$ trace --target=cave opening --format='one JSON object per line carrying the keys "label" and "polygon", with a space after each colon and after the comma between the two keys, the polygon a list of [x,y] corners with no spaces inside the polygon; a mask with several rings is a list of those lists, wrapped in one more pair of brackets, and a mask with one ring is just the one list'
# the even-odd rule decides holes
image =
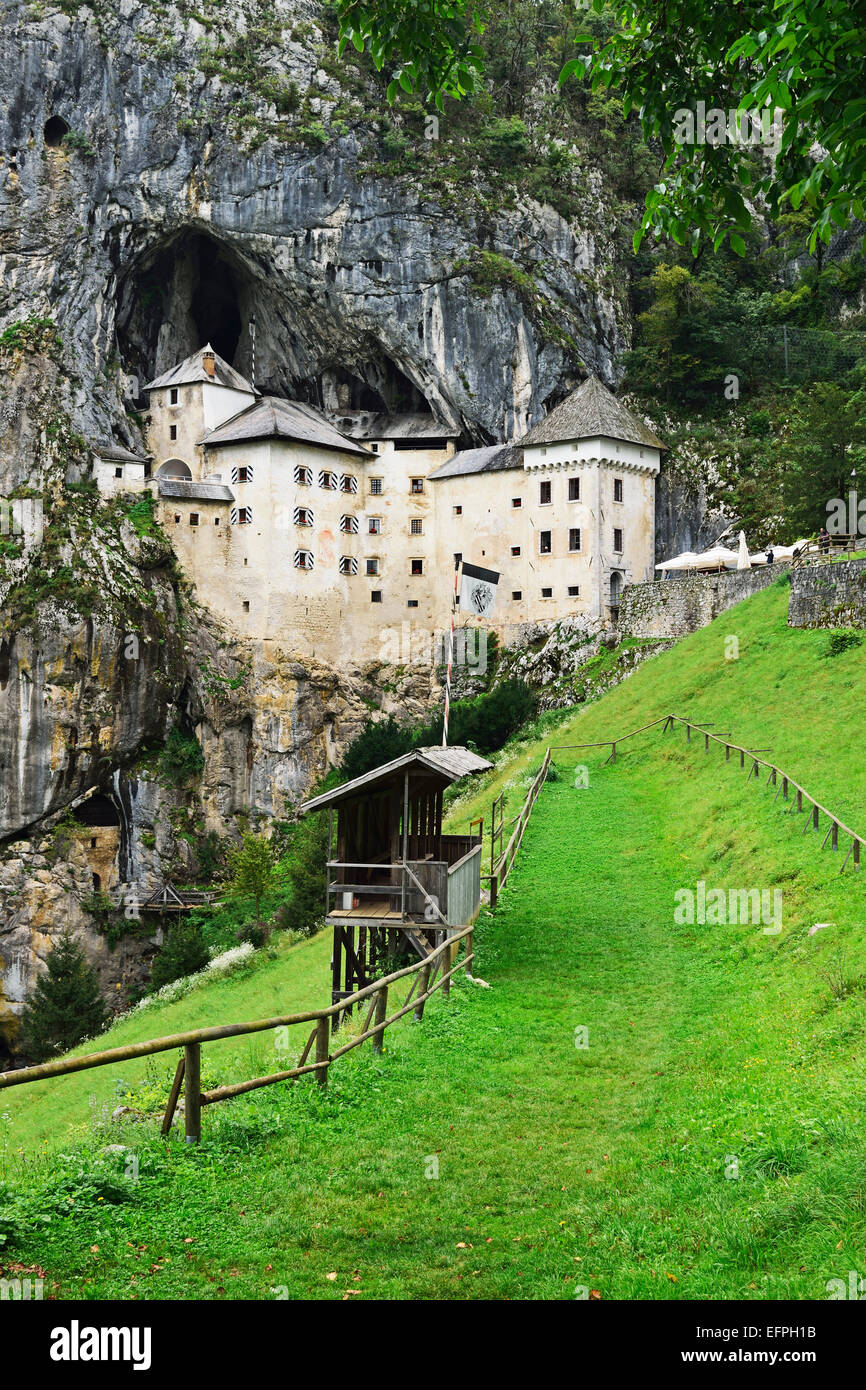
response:
{"label": "cave opening", "polygon": [[253,281],[248,269],[217,240],[203,233],[186,233],[164,244],[139,261],[126,275],[120,288],[117,318],[118,341],[126,369],[145,380],[168,369],[209,342],[219,356],[245,374],[249,371],[249,323],[253,307]]}
{"label": "cave opening", "polygon": [[118,810],[112,799],[103,793],[97,793],[73,809],[73,816],[81,825],[104,827],[119,827],[120,821]]}
{"label": "cave opening", "polygon": [[43,129],[44,142],[46,146],[54,148],[60,147],[64,137],[70,130],[68,123],[58,115],[53,115],[46,122]]}

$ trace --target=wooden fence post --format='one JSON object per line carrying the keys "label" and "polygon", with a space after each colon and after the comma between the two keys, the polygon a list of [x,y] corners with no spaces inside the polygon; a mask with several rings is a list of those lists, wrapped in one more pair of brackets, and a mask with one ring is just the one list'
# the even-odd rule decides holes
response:
{"label": "wooden fence post", "polygon": [[422,966],[419,975],[419,994],[413,1015],[414,1022],[421,1022],[423,1018],[424,1006],[425,1001],[423,997],[427,990],[430,973],[430,966],[429,963]]}
{"label": "wooden fence post", "polygon": [[[374,1021],[376,1026],[384,1023],[387,1016],[388,985],[381,987],[377,994]],[[383,1052],[384,1028],[372,1038],[372,1053],[379,1055]]]}
{"label": "wooden fence post", "polygon": [[[329,1055],[329,1034],[328,1017],[324,1016],[317,1020],[316,1036],[315,1059],[317,1063],[327,1063]],[[323,1088],[327,1086],[328,1065],[324,1065],[317,1070],[316,1075],[319,1086]]]}
{"label": "wooden fence post", "polygon": [[201,1105],[200,1062],[201,1046],[198,1042],[185,1045],[184,1070],[185,1138],[187,1143],[198,1143],[201,1139]]}
{"label": "wooden fence post", "polygon": [[489,905],[492,910],[497,906],[498,889],[498,875],[492,872],[490,880],[490,890]]}
{"label": "wooden fence post", "polygon": [[182,1086],[185,1069],[185,1060],[182,1056],[177,1063],[176,1071],[171,1090],[161,1129],[162,1137],[169,1135]]}
{"label": "wooden fence post", "polygon": [[[452,961],[453,947],[445,934],[448,942],[442,956],[443,976],[447,976],[451,968]],[[441,988],[443,996],[450,994],[451,981],[450,978],[443,978]]]}

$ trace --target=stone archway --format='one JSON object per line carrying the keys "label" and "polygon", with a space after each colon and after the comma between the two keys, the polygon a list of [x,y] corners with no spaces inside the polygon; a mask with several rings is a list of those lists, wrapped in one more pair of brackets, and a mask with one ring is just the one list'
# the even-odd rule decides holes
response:
{"label": "stone archway", "polygon": [[156,476],[159,478],[185,480],[192,480],[192,473],[188,465],[180,459],[172,458],[163,463],[159,468]]}

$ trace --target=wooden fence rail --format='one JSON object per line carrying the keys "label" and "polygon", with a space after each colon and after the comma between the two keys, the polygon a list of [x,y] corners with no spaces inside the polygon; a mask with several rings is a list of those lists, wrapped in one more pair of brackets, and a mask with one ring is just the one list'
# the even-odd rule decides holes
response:
{"label": "wooden fence rail", "polygon": [[612,740],[583,744],[553,745],[553,751],[597,747],[611,747],[611,753],[605,762],[615,762],[617,745],[634,736],[662,724],[665,733],[673,730],[675,723],[685,727],[687,742],[691,741],[693,731],[703,736],[705,752],[709,752],[710,741],[725,747],[725,760],[729,763],[732,752],[739,754],[740,768],[748,768],[747,780],[759,779],[761,767],[768,771],[767,784],[777,787],[774,803],[780,794],[786,802],[792,792],[796,792],[796,811],[802,813],[805,801],[809,808],[803,828],[803,834],[810,826],[817,830],[820,826],[820,815],[824,815],[829,823],[821,848],[825,847],[829,838],[833,850],[839,850],[839,833],[851,839],[851,844],[839,871],[841,875],[851,859],[855,870],[861,868],[861,850],[866,844],[866,838],[850,828],[834,813],[817,800],[786,771],[757,755],[772,749],[748,749],[733,742],[728,735],[709,733],[709,723],[701,723],[673,714],[668,714]]}
{"label": "wooden fence rail", "polygon": [[533,781],[518,815],[515,819],[513,831],[505,849],[491,869],[490,882],[490,907],[495,908],[499,893],[504,886],[515,858],[537,797],[547,777],[551,758],[551,750],[548,746],[541,768]]}
{"label": "wooden fence rail", "polygon": [[[303,1075],[315,1074],[320,1085],[326,1086],[329,1066],[339,1057],[370,1039],[374,1052],[381,1053],[384,1031],[412,1009],[417,1022],[422,1020],[425,1001],[439,989],[448,994],[452,976],[473,964],[473,926],[450,933],[426,958],[394,972],[323,1009],[189,1031],[72,1058],[66,1058],[0,1074],[0,1090],[183,1047],[184,1053],[178,1064],[161,1130],[167,1136],[183,1089],[186,1142],[194,1143],[201,1140],[201,1108],[282,1081],[294,1080]],[[208,1042],[304,1023],[315,1024],[297,1064],[291,1069],[201,1092],[201,1046]],[[372,1002],[360,1035],[329,1053],[330,1017],[368,999]],[[390,1017],[386,1014],[390,986],[409,976],[415,977],[406,1000]],[[460,961],[455,959],[462,941],[466,950]],[[315,1045],[315,1061],[306,1061]]]}

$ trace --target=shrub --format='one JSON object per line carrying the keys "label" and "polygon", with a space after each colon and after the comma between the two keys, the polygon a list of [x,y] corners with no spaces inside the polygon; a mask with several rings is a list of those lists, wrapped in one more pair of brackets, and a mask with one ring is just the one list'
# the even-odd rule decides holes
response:
{"label": "shrub", "polygon": [[46,972],[41,976],[23,1015],[23,1028],[26,1047],[38,1061],[69,1050],[85,1039],[102,1031],[107,1024],[107,1011],[99,992],[96,973],[89,965],[82,949],[67,932],[57,942],[48,959]]}
{"label": "shrub", "polygon": [[153,961],[151,976],[151,989],[157,990],[174,981],[203,969],[208,962],[208,952],[199,926],[191,922],[177,922],[170,928],[166,942]]}
{"label": "shrub", "polygon": [[167,780],[177,786],[182,786],[199,776],[204,766],[204,757],[198,742],[194,735],[176,727],[171,730],[160,758],[160,769]]}
{"label": "shrub", "polygon": [[410,751],[413,745],[413,734],[409,727],[399,723],[393,715],[384,720],[368,720],[363,730],[352,742],[347,749],[339,772],[345,780],[351,780]]}
{"label": "shrub", "polygon": [[861,645],[863,638],[862,633],[848,629],[842,629],[831,632],[822,656],[826,658],[838,656],[850,649]]}
{"label": "shrub", "polygon": [[307,936],[315,934],[323,920],[325,908],[326,868],[328,839],[326,814],[321,813],[308,816],[299,826],[294,839],[294,853],[289,866],[289,876],[292,892],[289,902],[280,909],[277,919],[279,927]]}

